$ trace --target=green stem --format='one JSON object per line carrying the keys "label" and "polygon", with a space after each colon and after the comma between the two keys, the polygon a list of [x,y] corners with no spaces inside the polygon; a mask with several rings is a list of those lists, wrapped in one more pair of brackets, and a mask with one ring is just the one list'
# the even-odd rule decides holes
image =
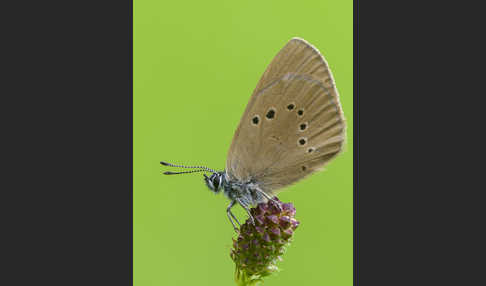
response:
{"label": "green stem", "polygon": [[259,283],[263,281],[262,280],[261,278],[253,277],[249,276],[246,272],[247,271],[242,270],[237,267],[236,266],[235,273],[235,279],[236,285],[241,286],[256,286],[261,284]]}

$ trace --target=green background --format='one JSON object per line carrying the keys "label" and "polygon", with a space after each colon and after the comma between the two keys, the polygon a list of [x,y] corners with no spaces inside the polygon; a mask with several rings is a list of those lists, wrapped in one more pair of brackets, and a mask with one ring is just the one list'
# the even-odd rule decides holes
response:
{"label": "green background", "polygon": [[[353,253],[353,175],[352,133],[353,127],[353,9],[351,0],[329,1],[171,1],[135,0],[134,5],[134,284],[138,286],[159,285],[233,285],[234,265],[229,255],[234,232],[226,216],[225,210],[228,202],[223,195],[215,195],[205,187],[201,173],[176,176],[163,176],[159,160],[187,164],[203,164],[218,170],[224,169],[227,152],[237,125],[252,92],[264,70],[279,50],[294,36],[302,37],[318,48],[328,61],[337,85],[347,123],[347,143],[344,153],[327,166],[326,171],[318,173],[286,189],[278,196],[283,202],[294,202],[301,225],[294,235],[294,241],[279,264],[282,272],[267,278],[264,285],[352,285]],[[235,208],[236,215],[243,219],[245,214],[239,206]]]}

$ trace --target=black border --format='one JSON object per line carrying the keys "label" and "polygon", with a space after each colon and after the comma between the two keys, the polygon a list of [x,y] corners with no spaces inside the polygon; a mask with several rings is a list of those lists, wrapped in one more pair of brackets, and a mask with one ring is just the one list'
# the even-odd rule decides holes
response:
{"label": "black border", "polygon": [[359,84],[359,77],[358,73],[359,67],[359,37],[358,39],[359,31],[359,20],[358,10],[359,12],[358,0],[353,0],[353,39],[354,43],[353,56],[353,113],[353,139],[353,183],[353,285],[358,285],[359,277],[359,267],[358,263],[359,245],[358,237],[359,231],[358,232],[359,216],[358,204],[359,168],[359,108],[358,110],[359,102],[358,90]]}
{"label": "black border", "polygon": [[9,2],[4,6],[5,31],[2,35],[5,59],[1,65],[8,73],[2,82],[2,143],[6,143],[2,160],[5,172],[2,178],[2,238],[4,239],[2,257],[5,263],[0,281],[7,285],[133,285],[133,37],[133,1],[89,1],[64,1],[60,4],[49,1]]}
{"label": "black border", "polygon": [[129,93],[128,97],[129,105],[130,106],[128,115],[129,117],[128,123],[129,129],[128,139],[129,143],[128,174],[129,180],[129,184],[128,201],[130,202],[128,210],[129,214],[129,226],[128,230],[129,242],[129,249],[128,247],[129,255],[128,259],[129,267],[129,284],[133,286],[133,0],[128,0],[129,8],[129,22],[128,26],[129,32],[128,42],[129,50],[129,64],[128,62],[129,70],[129,79],[128,83]]}

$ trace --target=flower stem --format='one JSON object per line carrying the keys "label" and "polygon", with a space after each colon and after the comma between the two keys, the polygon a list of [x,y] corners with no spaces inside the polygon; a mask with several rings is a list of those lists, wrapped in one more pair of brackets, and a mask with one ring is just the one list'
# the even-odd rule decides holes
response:
{"label": "flower stem", "polygon": [[238,268],[240,267],[236,267],[235,274],[235,279],[236,285],[241,286],[256,286],[261,284],[259,283],[263,281],[261,280],[263,279],[254,277],[249,277],[246,271],[242,271]]}

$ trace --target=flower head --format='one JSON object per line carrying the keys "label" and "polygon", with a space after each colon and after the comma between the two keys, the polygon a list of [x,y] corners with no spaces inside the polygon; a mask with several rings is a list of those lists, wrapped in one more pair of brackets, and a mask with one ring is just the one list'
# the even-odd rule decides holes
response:
{"label": "flower head", "polygon": [[235,278],[238,285],[253,285],[272,273],[279,270],[275,263],[283,258],[281,258],[292,239],[293,234],[299,223],[295,218],[295,209],[292,203],[283,203],[276,197],[266,203],[260,203],[249,211],[254,218],[255,224],[253,224],[249,218],[241,227],[237,239],[233,239],[233,247],[230,255],[236,265]]}

